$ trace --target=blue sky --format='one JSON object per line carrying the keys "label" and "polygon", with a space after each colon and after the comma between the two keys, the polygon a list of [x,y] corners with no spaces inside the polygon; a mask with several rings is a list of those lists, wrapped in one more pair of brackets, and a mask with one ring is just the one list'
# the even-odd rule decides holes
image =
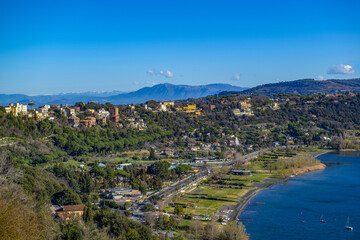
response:
{"label": "blue sky", "polygon": [[250,87],[266,83],[307,78],[327,79],[332,78],[342,79],[360,77],[360,1],[355,0],[331,1],[259,1],[185,1],[79,1],[36,1],[0,0],[0,93],[53,94],[64,92],[99,91],[129,91],[164,82],[195,85],[213,83],[227,83],[239,86]]}

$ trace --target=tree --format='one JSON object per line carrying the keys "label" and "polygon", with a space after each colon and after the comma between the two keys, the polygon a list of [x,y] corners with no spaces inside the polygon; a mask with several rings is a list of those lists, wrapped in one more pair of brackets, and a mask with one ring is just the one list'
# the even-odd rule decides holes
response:
{"label": "tree", "polygon": [[230,221],[232,222],[228,222],[223,228],[223,231],[226,237],[226,239],[235,240],[248,240],[249,238],[248,234],[246,233],[244,225],[240,222],[238,223],[235,221]]}
{"label": "tree", "polygon": [[153,148],[150,149],[149,160],[156,160],[157,159],[156,156],[155,152]]}
{"label": "tree", "polygon": [[173,240],[188,240],[188,238],[187,238],[182,234],[174,234]]}
{"label": "tree", "polygon": [[125,210],[124,213],[126,217],[127,215],[127,217],[131,215],[131,212],[129,210]]}
{"label": "tree", "polygon": [[205,235],[206,239],[211,240],[217,239],[217,237],[219,234],[219,229],[214,220],[212,218],[212,221],[208,223],[205,227]]}
{"label": "tree", "polygon": [[83,218],[86,223],[93,223],[93,219],[92,212],[91,208],[87,207],[85,207],[84,212]]}
{"label": "tree", "polygon": [[155,212],[156,210],[155,206],[153,204],[147,203],[141,208],[141,211],[146,212]]}
{"label": "tree", "polygon": [[139,189],[143,195],[146,195],[147,190],[145,186],[142,184],[140,186],[139,184]]}
{"label": "tree", "polygon": [[200,221],[199,219],[195,219],[197,220],[192,220],[190,226],[190,228],[194,236],[194,239],[200,239],[198,238],[202,235],[203,229],[203,225]]}
{"label": "tree", "polygon": [[175,226],[175,220],[174,216],[170,216],[169,220],[169,224],[168,224],[170,228],[174,228]]}
{"label": "tree", "polygon": [[224,153],[222,152],[215,152],[215,156],[216,155],[218,159],[224,159]]}
{"label": "tree", "polygon": [[30,107],[32,111],[32,108],[35,104],[32,102],[28,103],[28,104]]}
{"label": "tree", "polygon": [[84,239],[84,232],[85,230],[83,224],[79,223],[81,222],[77,220],[72,220],[74,221],[70,221],[66,224],[61,225],[61,232],[60,239],[67,240],[80,240]]}
{"label": "tree", "polygon": [[179,215],[184,215],[185,212],[184,211],[183,207],[179,205],[176,205],[174,209],[174,214]]}
{"label": "tree", "polygon": [[155,222],[155,220],[153,216],[150,215],[152,214],[144,214],[145,216],[145,220],[146,226],[147,224],[150,228],[154,228],[156,220]]}
{"label": "tree", "polygon": [[66,188],[61,191],[54,194],[52,198],[52,201],[57,204],[60,205],[69,205],[80,204],[81,202],[80,197],[75,193],[71,190],[67,188]]}
{"label": "tree", "polygon": [[[15,189],[16,191],[9,193],[4,193],[0,188],[0,239],[12,239],[16,240],[27,239],[45,239],[44,233],[42,228],[41,223],[32,210],[31,204],[24,205],[23,200],[25,195],[21,194],[22,195],[18,194],[19,190]],[[7,195],[11,195],[12,198],[8,198]],[[15,195],[20,195],[19,197]]]}
{"label": "tree", "polygon": [[162,214],[162,216],[163,229],[168,229],[169,227],[169,223],[170,219],[169,221],[169,216],[164,214],[163,216]]}
{"label": "tree", "polygon": [[138,231],[137,231],[134,229],[129,229],[126,234],[126,239],[129,240],[137,240],[141,239],[140,235],[139,235]]}
{"label": "tree", "polygon": [[125,202],[124,206],[124,210],[128,210],[131,206],[132,205],[128,202]]}
{"label": "tree", "polygon": [[165,161],[160,161],[158,162],[153,163],[155,164],[150,165],[149,170],[150,173],[159,177],[163,179],[168,179],[170,176],[170,172],[168,168],[172,165],[169,162]]}
{"label": "tree", "polygon": [[214,175],[215,179],[220,179],[224,177],[229,171],[229,167],[224,165],[224,166],[221,167],[221,169],[214,169]]}
{"label": "tree", "polygon": [[155,176],[154,175],[153,180],[152,188],[157,189],[161,189],[162,187],[162,185],[161,178],[157,176]]}
{"label": "tree", "polygon": [[175,168],[175,170],[176,174],[181,175],[181,174],[185,174],[190,170],[193,168],[189,165],[187,164],[181,164],[179,165]]}
{"label": "tree", "polygon": [[[140,239],[135,232],[136,231],[141,237],[142,240],[149,240],[153,238],[150,228],[149,228],[142,224],[129,219],[118,211],[113,210],[106,207],[101,209],[96,213],[94,218],[99,228],[107,229],[109,234],[115,237],[115,239],[130,239]],[[130,231],[131,229],[136,230],[134,231]],[[131,232],[131,234],[128,233]]]}

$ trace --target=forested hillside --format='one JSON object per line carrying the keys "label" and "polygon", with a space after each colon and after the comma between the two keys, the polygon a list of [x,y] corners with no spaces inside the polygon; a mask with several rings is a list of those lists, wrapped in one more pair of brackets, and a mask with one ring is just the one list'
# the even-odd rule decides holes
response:
{"label": "forested hillside", "polygon": [[303,80],[287,81],[283,82],[266,84],[247,89],[243,91],[239,92],[223,92],[219,94],[220,96],[225,95],[234,94],[238,94],[240,93],[246,95],[252,94],[269,95],[267,96],[278,94],[293,94],[308,95],[321,93],[324,94],[329,94],[349,92],[360,92],[360,79],[338,80],[335,79],[331,80],[327,80],[301,79]]}

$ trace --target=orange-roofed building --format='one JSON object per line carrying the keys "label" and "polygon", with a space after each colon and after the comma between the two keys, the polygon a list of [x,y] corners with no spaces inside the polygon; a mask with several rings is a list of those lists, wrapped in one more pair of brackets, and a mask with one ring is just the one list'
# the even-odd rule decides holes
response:
{"label": "orange-roofed building", "polygon": [[79,205],[66,205],[64,206],[60,209],[56,211],[56,214],[61,220],[66,221],[70,219],[70,217],[79,217],[83,215],[84,213],[85,205],[83,204]]}

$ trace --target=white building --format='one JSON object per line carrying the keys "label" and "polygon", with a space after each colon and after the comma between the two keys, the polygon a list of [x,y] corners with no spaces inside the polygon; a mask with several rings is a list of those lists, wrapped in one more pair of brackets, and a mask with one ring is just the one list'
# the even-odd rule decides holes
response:
{"label": "white building", "polygon": [[98,110],[98,113],[96,113],[96,117],[100,119],[107,118],[110,116],[110,112],[105,110],[103,107],[102,109]]}
{"label": "white building", "polygon": [[43,117],[46,117],[44,118],[48,117],[48,112],[50,108],[50,105],[45,105],[41,107],[37,110],[37,113],[41,113]]}
{"label": "white building", "polygon": [[11,104],[7,107],[5,107],[5,110],[7,114],[13,113],[12,114],[17,116],[20,115],[27,115],[27,105],[25,104],[21,104],[17,103],[14,105],[15,104]]}

